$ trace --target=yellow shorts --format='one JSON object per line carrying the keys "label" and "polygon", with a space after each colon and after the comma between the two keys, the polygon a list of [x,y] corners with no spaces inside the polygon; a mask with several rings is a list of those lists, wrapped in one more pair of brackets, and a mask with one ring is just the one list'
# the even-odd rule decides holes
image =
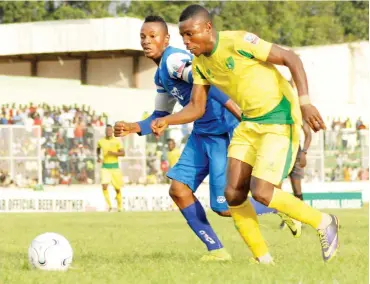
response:
{"label": "yellow shorts", "polygon": [[279,185],[288,175],[292,169],[295,162],[299,144],[299,134],[300,126],[296,125],[260,124],[243,120],[235,130],[228,150],[228,157],[234,158],[245,162],[253,167],[252,176],[265,180],[275,185]]}
{"label": "yellow shorts", "polygon": [[115,189],[120,189],[123,185],[123,175],[120,169],[112,169],[102,168],[101,171],[101,184],[109,184],[111,183]]}

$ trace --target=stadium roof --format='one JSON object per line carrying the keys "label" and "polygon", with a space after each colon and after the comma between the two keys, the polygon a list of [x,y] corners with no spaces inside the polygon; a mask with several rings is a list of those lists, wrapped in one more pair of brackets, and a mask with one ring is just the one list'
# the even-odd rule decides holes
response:
{"label": "stadium roof", "polygon": [[[0,25],[0,35],[4,42],[0,46],[0,60],[25,60],[54,58],[56,56],[76,58],[87,57],[91,58],[102,57],[134,55],[142,55],[139,37],[139,33],[143,20],[135,18],[124,17],[110,18],[79,20],[72,20],[50,21],[10,24],[4,24]],[[177,26],[173,24],[169,24],[169,30],[171,37],[171,45],[177,47],[184,48],[181,37],[178,32]]]}

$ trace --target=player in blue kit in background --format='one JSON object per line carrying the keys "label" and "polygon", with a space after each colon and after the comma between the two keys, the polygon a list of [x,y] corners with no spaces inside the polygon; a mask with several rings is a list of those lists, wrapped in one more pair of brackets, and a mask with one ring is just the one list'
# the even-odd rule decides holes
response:
{"label": "player in blue kit in background", "polygon": [[[167,174],[172,181],[169,194],[180,210],[188,224],[201,241],[206,245],[209,252],[200,259],[204,261],[217,260],[231,260],[230,256],[213,230],[207,219],[204,209],[201,204],[193,194],[208,174],[210,175],[210,203],[212,210],[221,216],[231,217],[224,195],[224,189],[226,184],[227,150],[233,130],[239,123],[236,117],[241,117],[241,112],[234,102],[216,88],[211,88],[210,94],[207,99],[206,110],[203,117],[194,122],[194,128],[178,162]],[[172,113],[175,103],[179,102],[184,108],[190,101],[193,80],[191,61],[193,56],[183,50],[169,46],[169,37],[167,25],[161,17],[155,16],[147,16],[140,31],[141,43],[145,56],[153,60],[158,66],[154,79],[157,89],[157,95],[155,99],[155,110],[150,117],[140,122],[132,123],[121,121],[115,124],[115,137],[122,137],[134,132],[143,135],[152,134],[151,124],[156,118],[165,116]],[[273,213],[275,211],[255,201],[257,214]]]}

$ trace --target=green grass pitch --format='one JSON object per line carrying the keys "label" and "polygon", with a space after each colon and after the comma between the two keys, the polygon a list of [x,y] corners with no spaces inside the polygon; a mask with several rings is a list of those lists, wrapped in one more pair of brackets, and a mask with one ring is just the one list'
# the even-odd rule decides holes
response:
{"label": "green grass pitch", "polygon": [[[368,207],[356,210],[330,210],[339,217],[341,226],[340,237],[341,247],[335,259],[328,263],[322,262],[319,240],[314,230],[306,226],[300,239],[293,239],[288,230],[280,231],[278,227],[280,220],[276,215],[263,216],[259,218],[263,234],[270,247],[271,253],[275,259],[276,266],[263,266],[249,263],[250,252],[235,229],[231,219],[218,217],[212,212],[208,213],[209,219],[225,246],[233,256],[233,261],[228,263],[202,263],[197,261],[205,251],[203,245],[188,228],[179,212],[76,213],[0,214],[0,284],[11,284],[33,283],[37,284],[72,283],[84,284],[129,283],[137,284],[141,283],[162,284],[185,283],[220,284],[239,283],[279,283],[283,284],[292,283],[334,283],[369,283],[368,274],[369,262],[368,231]],[[56,232],[65,236],[70,242],[74,250],[73,268],[66,272],[47,272],[28,269],[27,250],[32,239],[37,235],[45,232]]]}

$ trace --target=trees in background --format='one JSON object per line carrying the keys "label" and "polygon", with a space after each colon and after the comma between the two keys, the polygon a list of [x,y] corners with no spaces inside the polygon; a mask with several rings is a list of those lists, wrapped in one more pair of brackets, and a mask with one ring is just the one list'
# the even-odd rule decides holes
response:
{"label": "trees in background", "polygon": [[148,15],[153,14],[160,15],[167,21],[171,23],[177,23],[181,11],[187,6],[193,3],[203,4],[212,14],[214,23],[219,30],[246,30],[257,33],[261,37],[269,41],[290,46],[321,45],[369,39],[369,2],[350,1],[310,2],[287,1],[277,2],[261,2],[257,1],[247,2],[221,1],[217,2],[161,1],[146,2],[138,1],[58,1],[39,1],[35,2],[25,1],[0,1],[0,23],[13,23],[52,20],[75,19],[95,18],[125,16],[143,18]]}

